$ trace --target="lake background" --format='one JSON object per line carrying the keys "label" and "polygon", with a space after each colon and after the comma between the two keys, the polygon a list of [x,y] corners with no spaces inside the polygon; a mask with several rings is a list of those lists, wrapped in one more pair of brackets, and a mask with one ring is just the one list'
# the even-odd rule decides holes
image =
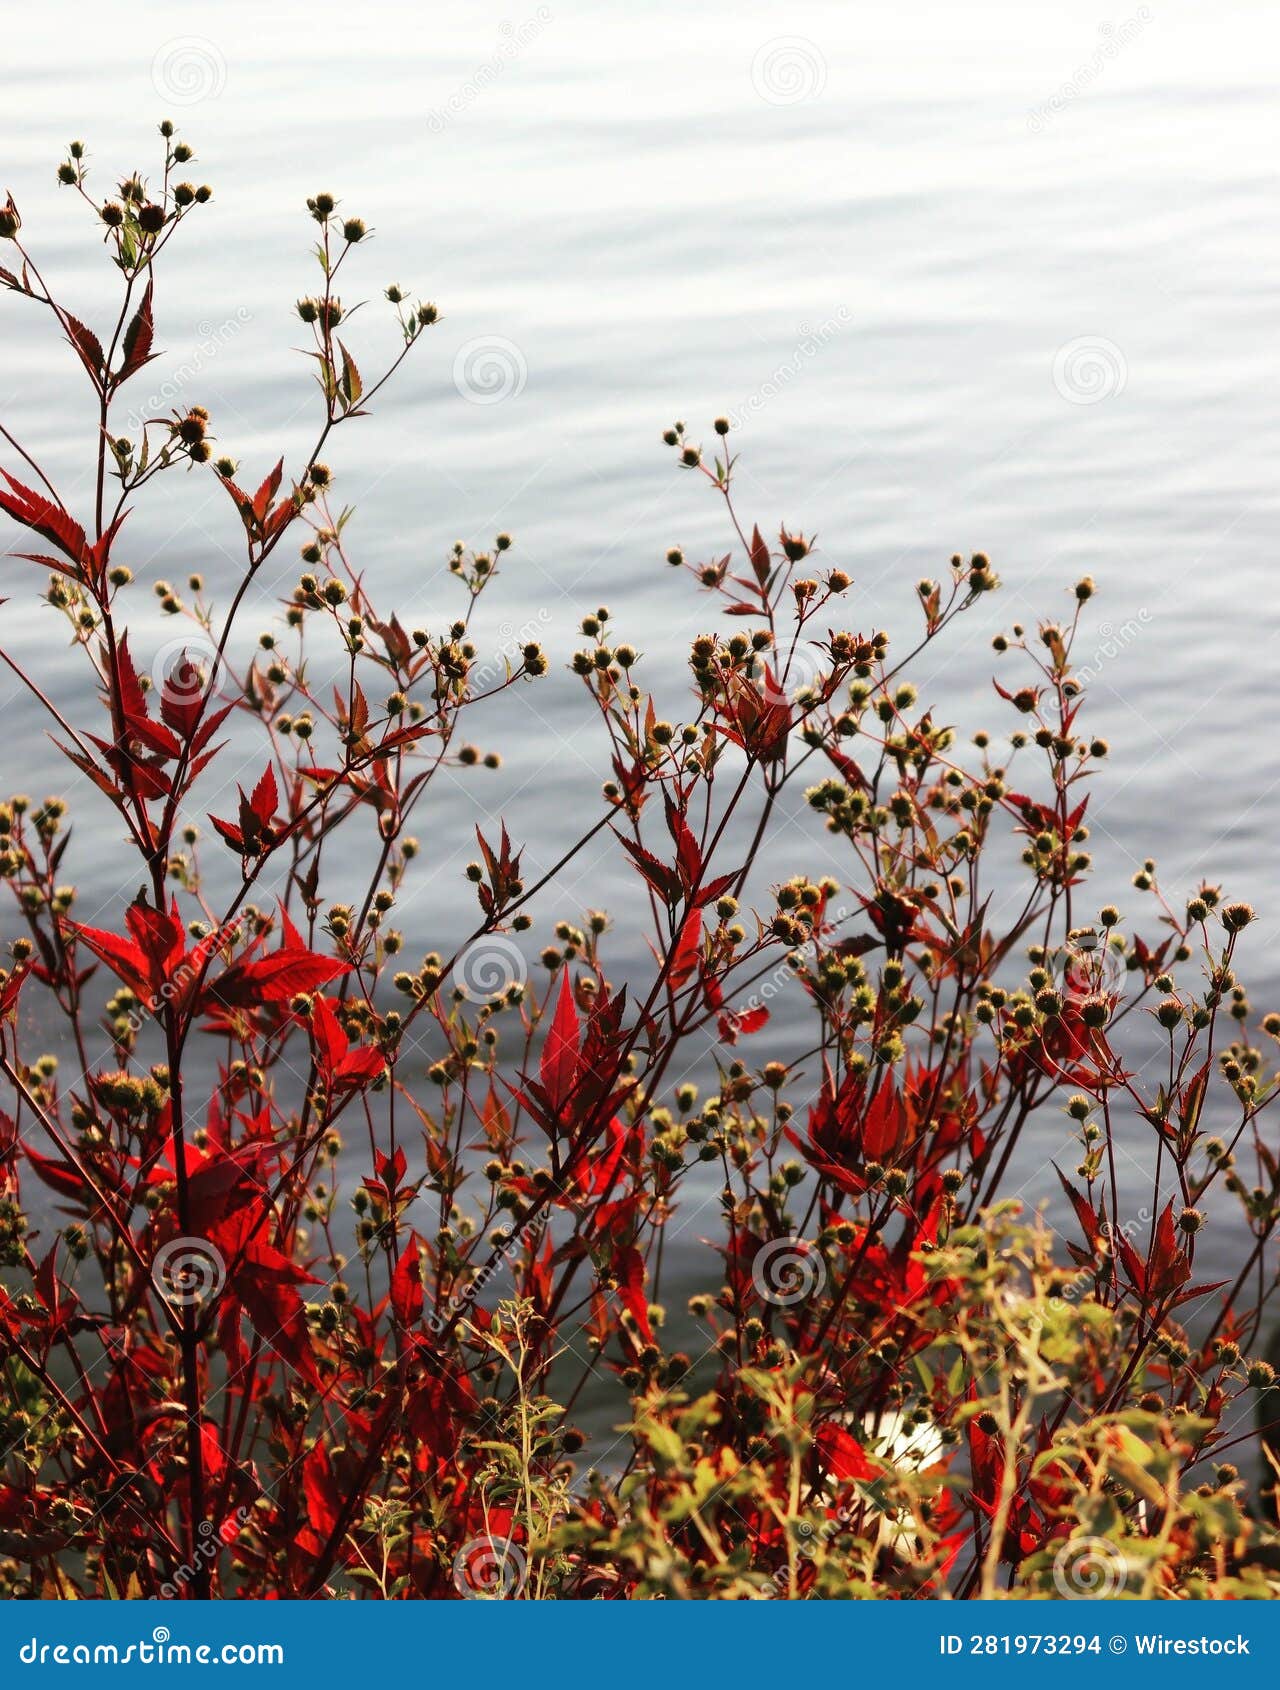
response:
{"label": "lake background", "polygon": [[[371,420],[341,431],[328,456],[357,515],[352,550],[406,625],[443,626],[460,600],[444,564],[454,538],[482,548],[503,528],[517,540],[482,624],[482,647],[539,638],[556,667],[494,723],[504,771],[471,776],[416,825],[426,858],[401,922],[416,945],[445,948],[471,925],[459,881],[467,816],[507,814],[534,870],[597,805],[604,740],[564,669],[582,613],[605,603],[679,716],[686,691],[681,642],[704,623],[701,600],[662,563],[671,543],[700,558],[728,547],[719,501],[674,466],[659,433],[678,416],[708,444],[717,413],[739,418],[739,502],[745,519],[817,532],[825,561],[851,573],[850,625],[914,631],[912,586],[958,551],[987,550],[1005,585],[932,649],[913,677],[942,718],[1007,730],[989,687],[991,634],[1011,622],[1068,614],[1076,578],[1096,577],[1078,652],[1091,677],[1087,722],[1114,747],[1091,804],[1096,898],[1139,911],[1128,877],[1152,853],[1174,900],[1207,874],[1259,908],[1245,966],[1258,1012],[1280,1003],[1276,597],[1280,290],[1280,44],[1269,9],[1256,5],[759,5],[444,3],[429,8],[131,4],[125,13],[56,3],[8,20],[2,167],[45,273],[78,316],[101,323],[114,281],[80,204],[53,182],[68,139],[84,138],[101,195],[129,168],[153,168],[159,118],[177,121],[216,197],[173,246],[156,306],[159,361],[133,383],[123,406],[202,403],[251,484],[280,453],[299,463],[318,415],[292,302],[317,284],[304,196],[326,188],[376,230],[343,293],[375,302],[350,325],[366,374],[394,339],[379,289],[394,279],[443,313]],[[94,427],[78,369],[50,377],[51,326],[25,301],[0,297],[0,415],[86,509],[88,488],[74,476]],[[169,477],[118,551],[143,581],[200,571],[222,599],[238,568],[235,515],[211,480]],[[130,896],[91,837],[101,815],[51,749],[30,703],[4,675],[3,789],[67,793],[82,821],[70,856],[84,920]],[[82,672],[27,565],[10,564],[0,639],[55,691]],[[635,878],[590,856],[542,904],[543,922],[602,903],[624,917],[609,956],[618,979],[645,965],[625,917]],[[842,871],[804,815],[783,822],[770,870]],[[1019,1174],[1028,1198],[1049,1197],[1048,1159],[1070,1153],[1058,1117],[1031,1134]],[[147,662],[183,633],[137,590],[134,643]],[[286,545],[242,627],[250,637],[298,568]],[[1211,1277],[1240,1260],[1240,1234],[1221,1225],[1201,1241]],[[674,1265],[700,1231],[686,1215]]]}

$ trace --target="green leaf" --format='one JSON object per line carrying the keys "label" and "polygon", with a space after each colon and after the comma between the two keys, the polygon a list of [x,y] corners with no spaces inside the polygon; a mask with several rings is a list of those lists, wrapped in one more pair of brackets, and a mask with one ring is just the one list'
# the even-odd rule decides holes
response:
{"label": "green leaf", "polygon": [[343,364],[341,382],[343,394],[348,409],[357,403],[363,391],[363,384],[357,365],[340,338],[337,343],[342,352]]}

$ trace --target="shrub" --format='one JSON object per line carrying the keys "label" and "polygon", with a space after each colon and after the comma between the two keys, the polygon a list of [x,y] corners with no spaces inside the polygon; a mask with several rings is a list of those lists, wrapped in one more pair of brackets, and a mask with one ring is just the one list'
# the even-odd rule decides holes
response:
{"label": "shrub", "polygon": [[[600,723],[604,783],[598,811],[547,872],[525,873],[517,817],[449,842],[476,915],[465,946],[417,955],[395,923],[411,898],[432,783],[490,757],[467,737],[487,702],[553,668],[538,643],[482,654],[472,630],[480,597],[498,590],[511,540],[450,554],[458,606],[440,627],[406,628],[357,563],[328,455],[438,318],[435,306],[388,288],[403,348],[373,380],[360,373],[339,293],[367,231],[324,193],[311,198],[321,285],[297,304],[320,385],[316,443],[289,473],[222,457],[213,417],[194,404],[115,433],[119,393],[150,362],[161,255],[210,191],[178,180],[193,154],[165,124],[162,178],[129,177],[101,204],[77,143],[58,173],[97,222],[122,293],[104,336],[71,316],[35,262],[14,202],[0,214],[9,305],[53,319],[93,390],[92,508],[77,518],[14,432],[0,505],[20,533],[22,581],[40,573],[98,698],[92,707],[6,656],[69,763],[68,781],[114,811],[121,880],[142,888],[107,926],[77,913],[67,802],[14,796],[0,810],[0,862],[18,932],[0,994],[3,1431],[0,1520],[4,1588],[14,1595],[727,1598],[1275,1594],[1269,1534],[1250,1488],[1252,1394],[1275,1400],[1260,1344],[1280,1175],[1265,1136],[1280,1015],[1257,1021],[1235,971],[1252,912],[1208,884],[1175,905],[1149,862],[1135,878],[1153,931],[1089,900],[1088,781],[1107,746],[1084,731],[1071,649],[1092,582],[1077,583],[1071,617],[998,638],[1013,732],[963,747],[917,698],[911,664],[999,581],[985,556],[955,557],[918,589],[920,630],[898,645],[801,531],[768,539],[739,512],[727,422],[709,460],[680,423],[664,436],[679,465],[725,504],[732,550],[710,563],[670,553],[708,605],[683,696],[652,697],[645,662],[603,606],[588,613],[565,679]],[[180,470],[216,479],[244,559],[236,582],[157,587],[188,644],[160,674],[138,661],[125,519],[154,480]],[[554,907],[552,884],[565,864],[607,845],[633,878],[618,926],[652,946],[653,967],[619,981],[611,917]],[[1056,1174],[1065,1235],[1007,1193],[1020,1148],[1041,1122],[1072,1123],[1075,1163]],[[688,1311],[664,1309],[663,1243],[714,1189],[721,1228]],[[847,870],[758,886],[761,852],[779,825],[807,815]],[[1240,1272],[1209,1285],[1195,1263],[1208,1199],[1239,1208]],[[256,581],[282,546],[301,549],[299,580],[265,634],[244,633]],[[770,1056],[775,999],[808,1017],[802,1057]],[[625,1430],[622,1454],[594,1449],[572,1418],[580,1404]],[[1150,1200],[1135,1214],[1118,1164],[1141,1156]],[[363,852],[363,882],[331,868],[335,836]],[[56,1021],[64,1061],[31,1047]]]}

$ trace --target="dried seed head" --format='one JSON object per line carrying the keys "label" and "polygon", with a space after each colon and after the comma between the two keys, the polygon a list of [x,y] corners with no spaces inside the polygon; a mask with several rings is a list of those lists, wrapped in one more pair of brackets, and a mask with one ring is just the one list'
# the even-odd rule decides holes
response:
{"label": "dried seed head", "polygon": [[1099,1029],[1106,1025],[1110,1015],[1110,1004],[1108,999],[1100,994],[1093,994],[1085,999],[1081,1007],[1081,1014],[1085,1025],[1092,1029]]}
{"label": "dried seed head", "polygon": [[1224,907],[1221,916],[1224,928],[1230,933],[1236,933],[1251,923],[1255,918],[1255,912],[1249,904],[1244,902],[1234,902]]}

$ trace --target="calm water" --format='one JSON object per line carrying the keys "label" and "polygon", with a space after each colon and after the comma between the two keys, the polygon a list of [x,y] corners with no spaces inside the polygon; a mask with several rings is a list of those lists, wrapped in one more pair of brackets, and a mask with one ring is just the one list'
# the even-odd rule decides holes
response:
{"label": "calm water", "polygon": [[[305,452],[315,409],[291,302],[315,284],[304,195],[328,188],[377,229],[347,298],[397,279],[445,314],[373,420],[344,431],[333,451],[361,560],[411,622],[442,623],[457,601],[442,562],[455,536],[480,546],[505,527],[518,541],[484,631],[493,644],[524,626],[563,659],[583,611],[607,602],[679,713],[683,683],[674,636],[698,631],[700,608],[661,562],[673,541],[697,555],[723,538],[716,501],[673,468],[659,431],[678,415],[706,439],[718,411],[741,416],[741,502],[747,519],[804,527],[856,579],[855,624],[901,626],[915,579],[974,547],[990,552],[1007,588],[929,658],[916,680],[968,729],[992,720],[987,639],[1004,622],[1060,613],[1080,572],[1098,579],[1082,647],[1092,678],[1091,722],[1115,747],[1092,814],[1100,903],[1153,851],[1175,898],[1207,871],[1262,912],[1251,950],[1257,1007],[1279,1002],[1280,876],[1271,844],[1280,797],[1275,677],[1280,227],[1278,49],[1261,5],[1004,6],[796,4],[617,7],[446,2],[422,7],[130,7],[128,28],[110,11],[53,4],[9,23],[3,163],[36,251],[78,315],[100,321],[110,277],[80,208],[52,180],[67,139],[85,137],[103,190],[125,168],[148,165],[152,122],[178,119],[217,195],[177,249],[156,308],[162,359],[135,383],[131,403],[176,392],[211,409],[220,444],[255,468]],[[430,871],[404,923],[425,945],[459,936],[457,824],[476,802],[508,813],[533,865],[553,861],[565,817],[594,807],[602,740],[563,673],[493,727],[507,767],[456,789],[423,834]],[[0,298],[0,412],[82,499],[63,441],[93,433],[76,374],[49,380],[49,331],[20,300]],[[221,496],[175,477],[122,553],[145,580],[201,570],[214,589],[234,579],[234,518]],[[5,787],[71,791],[81,811],[82,914],[127,895],[91,847],[95,813],[58,770],[34,716],[6,679]],[[54,687],[75,668],[29,595],[39,579],[13,563],[0,632]],[[630,881],[587,862],[546,912],[576,916],[588,901],[625,910]],[[786,824],[770,865],[782,873],[824,867],[822,835]],[[135,642],[150,657],[178,633],[139,592]],[[1023,1159],[1028,1195],[1048,1195],[1042,1168],[1062,1139],[1047,1122]],[[351,327],[368,369],[391,340],[377,303]],[[1228,1267],[1239,1240],[1218,1227],[1206,1247]],[[264,609],[295,567],[287,558],[259,595]],[[640,959],[623,945],[613,953],[619,976]]]}

